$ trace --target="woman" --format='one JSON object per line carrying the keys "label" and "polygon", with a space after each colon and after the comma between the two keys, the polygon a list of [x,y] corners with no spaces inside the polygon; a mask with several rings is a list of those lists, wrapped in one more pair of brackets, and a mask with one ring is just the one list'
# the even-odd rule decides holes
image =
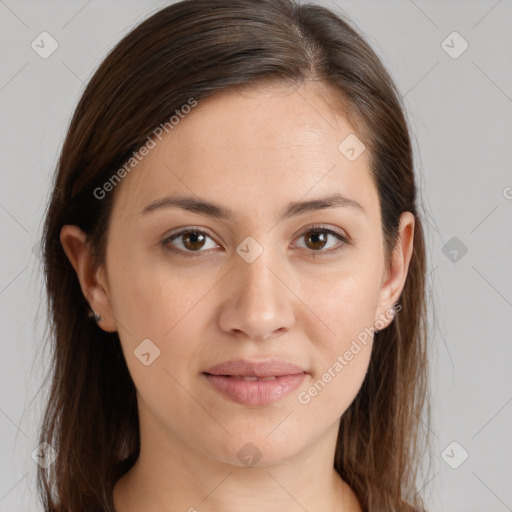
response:
{"label": "woman", "polygon": [[275,510],[411,511],[425,509],[415,485],[421,458],[421,413],[428,412],[424,233],[418,210],[409,132],[395,85],[374,52],[342,16],[321,7],[284,0],[187,0],[165,7],[135,28],[111,51],[88,84],[76,110],[63,147],[45,223],[44,255],[51,320],[54,364],[51,391],[39,437],[59,454],[38,476],[38,488],[46,511]]}

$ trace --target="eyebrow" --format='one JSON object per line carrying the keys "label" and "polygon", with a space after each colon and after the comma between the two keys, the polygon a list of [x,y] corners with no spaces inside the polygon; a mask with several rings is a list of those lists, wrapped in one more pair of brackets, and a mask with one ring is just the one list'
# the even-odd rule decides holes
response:
{"label": "eyebrow", "polygon": [[[184,196],[168,196],[154,201],[146,206],[140,213],[145,214],[165,208],[179,208],[196,213],[214,218],[227,220],[232,219],[235,215],[232,210],[216,203],[192,197]],[[320,210],[341,207],[351,207],[365,215],[367,215],[362,205],[356,201],[346,197],[339,193],[335,193],[328,196],[312,200],[291,202],[281,211],[280,218],[286,219]]]}

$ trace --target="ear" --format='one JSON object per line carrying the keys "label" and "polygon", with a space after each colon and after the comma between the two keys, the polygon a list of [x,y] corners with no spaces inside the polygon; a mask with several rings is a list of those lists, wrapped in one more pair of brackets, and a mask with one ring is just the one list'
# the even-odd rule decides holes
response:
{"label": "ear", "polygon": [[381,285],[375,319],[375,324],[379,319],[379,326],[384,323],[384,327],[377,329],[381,330],[385,328],[393,321],[393,317],[390,313],[401,294],[405,283],[413,250],[415,219],[414,215],[410,212],[403,212],[400,218],[399,237],[398,243],[392,254],[389,268],[385,270]]}
{"label": "ear", "polygon": [[108,332],[113,332],[117,330],[117,326],[113,315],[113,311],[109,296],[108,284],[104,268],[95,266],[86,234],[77,226],[73,225],[66,225],[62,227],[60,234],[60,240],[63,248],[77,275],[82,291],[92,310],[100,314],[102,318],[98,323],[99,327]]}

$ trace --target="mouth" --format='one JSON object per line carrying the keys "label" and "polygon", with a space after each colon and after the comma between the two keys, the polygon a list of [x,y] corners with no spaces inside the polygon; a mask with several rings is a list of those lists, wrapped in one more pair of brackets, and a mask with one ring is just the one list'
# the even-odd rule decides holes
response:
{"label": "mouth", "polygon": [[249,378],[245,380],[266,379],[270,379],[284,376],[299,375],[307,372],[303,367],[281,359],[270,359],[259,361],[253,360],[239,359],[237,360],[230,360],[216,365],[202,372],[206,374],[226,377],[243,378]]}
{"label": "mouth", "polygon": [[224,398],[236,403],[251,406],[265,406],[282,399],[294,391],[304,380],[309,373],[302,367],[282,359],[269,359],[260,361],[239,359],[222,362],[201,373],[210,387]]}
{"label": "mouth", "polygon": [[229,378],[236,380],[253,381],[273,381],[277,380],[278,376],[272,375],[273,376],[264,377],[260,377],[253,375],[219,375],[211,374],[207,372],[203,372],[204,376],[205,375]]}
{"label": "mouth", "polygon": [[281,361],[269,361],[257,363],[238,360],[221,364],[202,373],[210,388],[229,401],[248,406],[266,406],[283,399],[294,391],[304,380],[308,374],[305,370],[296,365]]}

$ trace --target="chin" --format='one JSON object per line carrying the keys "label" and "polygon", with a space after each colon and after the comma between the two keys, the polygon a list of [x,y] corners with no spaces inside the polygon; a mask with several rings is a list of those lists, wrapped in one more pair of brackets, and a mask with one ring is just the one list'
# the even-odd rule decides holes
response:
{"label": "chin", "polygon": [[212,457],[220,462],[240,467],[258,467],[260,468],[273,466],[287,460],[297,454],[300,449],[297,443],[293,444],[293,439],[287,436],[285,441],[279,436],[273,437],[272,434],[268,436],[271,429],[264,429],[258,434],[255,432],[251,435],[234,436],[224,440],[224,442],[215,446],[209,446],[208,452]]}

